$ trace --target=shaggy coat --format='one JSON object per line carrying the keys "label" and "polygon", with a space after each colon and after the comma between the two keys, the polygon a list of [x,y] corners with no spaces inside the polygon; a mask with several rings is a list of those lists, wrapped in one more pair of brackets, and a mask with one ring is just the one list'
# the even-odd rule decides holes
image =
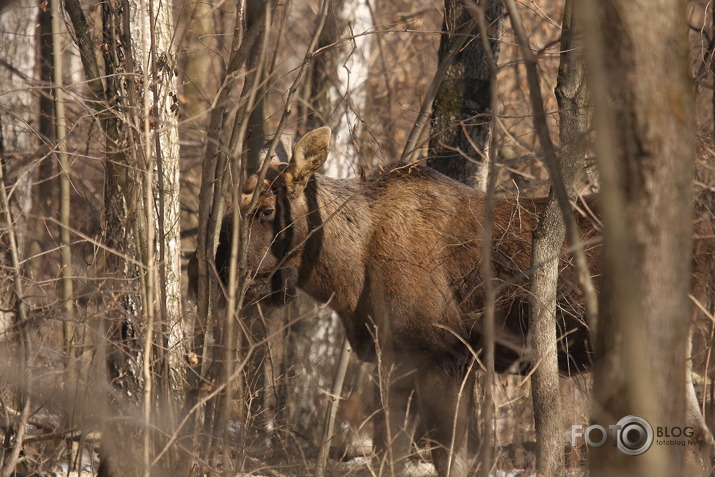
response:
{"label": "shaggy coat", "polygon": [[[318,301],[327,303],[338,313],[351,346],[362,361],[377,361],[383,411],[376,416],[375,446],[392,466],[386,469],[398,474],[418,421],[437,444],[432,457],[441,477],[467,475],[467,429],[472,404],[470,367],[477,368],[482,348],[482,316],[484,312],[484,282],[481,274],[486,196],[429,168],[411,164],[395,164],[362,178],[336,179],[314,173],[327,158],[331,130],[320,127],[298,141],[289,164],[273,163],[261,187],[259,204],[249,220],[248,264],[252,280],[246,299],[281,306],[299,288]],[[499,198],[495,199],[492,239],[492,264],[497,284],[495,368],[499,372],[526,373],[532,365],[528,349],[528,284],[532,235],[547,199]],[[582,297],[566,244],[560,259],[556,315],[560,370],[566,374],[581,372],[589,367],[591,355]],[[592,196],[577,202],[578,220],[593,276],[598,277],[598,221],[595,217],[596,201]],[[227,280],[232,219],[229,215],[223,224],[215,263],[223,280]],[[246,205],[258,185],[253,178],[243,192]]]}

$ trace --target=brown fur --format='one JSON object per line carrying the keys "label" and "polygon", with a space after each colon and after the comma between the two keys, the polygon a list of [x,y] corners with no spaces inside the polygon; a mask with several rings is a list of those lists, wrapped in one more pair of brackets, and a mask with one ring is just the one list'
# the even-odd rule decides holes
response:
{"label": "brown fur", "polygon": [[[425,167],[397,164],[364,178],[336,179],[313,173],[326,159],[325,127],[298,142],[291,165],[272,165],[268,179],[263,183],[260,205],[251,218],[247,260],[254,279],[248,299],[282,305],[298,287],[320,302],[327,302],[339,314],[352,348],[363,361],[378,361],[383,390],[378,397],[388,410],[376,418],[376,444],[383,454],[398,459],[407,454],[411,432],[418,418],[440,446],[432,455],[441,476],[467,474],[466,428],[471,404],[467,390],[460,402],[455,397],[470,386],[468,369],[482,349],[481,323],[484,299],[481,265],[485,195]],[[496,199],[493,234],[493,267],[498,282],[495,365],[498,372],[526,373],[531,365],[528,349],[528,281],[532,235],[547,199]],[[561,256],[557,312],[560,369],[566,374],[586,370],[590,364],[588,329],[584,321],[583,299],[568,252]],[[590,212],[597,206],[594,197],[580,201],[579,222],[594,276],[598,276],[598,225]],[[215,263],[225,278],[227,268],[231,220],[225,219]]]}

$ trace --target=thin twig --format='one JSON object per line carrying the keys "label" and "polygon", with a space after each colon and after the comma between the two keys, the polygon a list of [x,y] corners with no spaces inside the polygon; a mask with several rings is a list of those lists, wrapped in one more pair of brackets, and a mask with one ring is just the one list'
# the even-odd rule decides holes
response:
{"label": "thin twig", "polygon": [[65,366],[68,367],[72,351],[72,324],[74,320],[74,304],[72,298],[73,294],[71,242],[68,226],[70,219],[70,194],[69,165],[66,138],[67,132],[65,112],[65,96],[63,88],[63,67],[60,31],[60,0],[51,0],[52,30],[53,35],[52,42],[54,78],[54,97],[56,124],[55,122],[58,161],[60,166],[60,196],[59,219],[61,224],[60,229],[60,249],[62,278],[63,320],[63,340],[65,355]]}
{"label": "thin twig", "polygon": [[[206,379],[211,361],[210,352],[210,331],[215,325],[211,322],[216,314],[213,289],[215,281],[211,280],[209,273],[215,252],[224,210],[224,197],[227,186],[225,177],[228,166],[228,153],[226,141],[222,140],[228,115],[226,110],[229,106],[232,85],[237,78],[243,74],[241,70],[245,64],[249,53],[261,35],[263,22],[254,22],[242,36],[243,20],[243,8],[237,8],[235,21],[233,43],[229,60],[222,81],[211,108],[207,138],[207,144],[201,171],[201,183],[199,198],[197,249],[198,269],[198,297],[197,316],[193,327],[192,348],[200,358],[201,366],[198,372],[188,373],[189,388],[185,398],[184,409],[196,409],[198,391],[202,380]],[[187,427],[187,434],[193,434],[194,445],[198,442],[198,429],[193,425]],[[276,1],[266,1],[262,8],[269,9],[275,6]]]}
{"label": "thin twig", "polygon": [[[492,424],[494,413],[492,390],[495,373],[494,369],[495,337],[495,306],[497,290],[494,281],[494,272],[492,266],[492,234],[494,218],[494,202],[497,175],[496,164],[496,152],[497,148],[495,131],[496,121],[492,120],[490,125],[491,131],[490,136],[486,194],[487,199],[484,224],[484,235],[482,247],[482,259],[481,270],[484,282],[485,292],[483,327],[484,356],[483,361],[486,371],[481,413],[483,430],[483,440],[480,445],[481,475],[488,477],[491,472],[493,457],[493,450],[492,439],[493,433]],[[481,39],[490,70],[490,83],[495,86],[498,72],[498,67],[489,43],[485,9],[471,2],[467,2],[467,7],[479,26]],[[498,106],[497,90],[494,86],[491,90],[490,107],[494,119]]]}
{"label": "thin twig", "polygon": [[[239,45],[234,47],[221,84],[211,111],[205,155],[202,165],[201,184],[199,195],[199,233],[197,239],[198,277],[198,294],[197,321],[194,327],[194,347],[201,347],[197,351],[203,358],[201,376],[205,376],[208,361],[205,354],[208,347],[208,333],[204,334],[204,329],[208,329],[208,324],[211,298],[208,261],[213,259],[224,208],[224,173],[227,169],[228,151],[222,149],[223,142],[221,138],[224,131],[226,116],[226,109],[229,105],[231,86],[245,63],[249,53],[262,33],[262,22],[255,22],[243,36]],[[240,29],[242,24],[241,8],[237,10],[236,29]],[[187,394],[187,405],[193,408],[194,393]],[[270,9],[276,1],[264,3],[264,9]],[[191,387],[196,388],[199,382],[192,377]]]}
{"label": "thin twig", "polygon": [[[231,469],[231,444],[228,433],[228,424],[233,406],[232,401],[232,394],[231,377],[233,373],[233,361],[235,357],[236,345],[234,339],[234,320],[241,320],[237,310],[242,305],[245,287],[241,287],[242,292],[237,298],[237,292],[240,282],[247,282],[246,273],[239,274],[238,262],[240,229],[247,227],[246,220],[238,214],[233,214],[231,246],[229,260],[229,273],[225,333],[225,356],[224,373],[226,388],[223,411],[224,441],[224,468],[228,473]],[[265,10],[263,18],[256,19],[257,22],[264,22],[263,32],[264,36],[259,51],[259,56],[255,74],[251,83],[244,111],[251,111],[255,104],[258,93],[261,88],[260,82],[265,63],[269,29],[271,22],[271,10]],[[247,115],[237,113],[237,119],[242,116],[236,140],[235,149],[231,163],[234,177],[244,177],[243,170],[247,165],[247,161],[243,160],[242,149],[250,120],[246,120]],[[238,187],[233,187],[233,210],[240,211],[240,205],[242,186],[239,182]]]}
{"label": "thin twig", "polygon": [[351,349],[348,340],[344,339],[329,398],[328,406],[326,412],[324,425],[318,458],[314,476],[317,477],[324,477],[328,457],[333,434],[338,405],[342,391],[343,385],[349,362],[351,353]]}
{"label": "thin twig", "polygon": [[[192,416],[207,402],[214,398],[224,390],[226,386],[226,382],[223,382],[207,395],[196,401],[191,408],[187,410],[181,421],[177,425],[175,429],[159,452],[157,453],[152,462],[152,466],[156,465],[178,439],[183,429],[187,424]],[[292,326],[318,311],[326,309],[329,304],[323,304],[303,315],[297,317],[284,324],[278,329],[258,342],[252,343],[242,358],[238,366],[234,371],[228,382],[230,382],[237,378],[251,358],[255,349],[273,339],[278,335],[284,332]]]}
{"label": "thin twig", "polygon": [[[144,312],[146,316],[145,338],[143,345],[143,359],[142,363],[143,383],[143,473],[145,477],[151,477],[151,453],[153,446],[152,418],[153,402],[153,377],[152,373],[154,328],[156,299],[155,292],[156,279],[155,246],[154,196],[153,181],[154,164],[152,160],[153,132],[151,126],[151,99],[149,93],[149,86],[151,82],[149,54],[145,56],[146,61],[141,66],[144,75],[143,82],[143,139],[145,166],[143,187],[145,196],[146,231],[145,256],[146,263]],[[152,22],[147,17],[153,8],[153,2],[149,0],[148,6],[145,0],[140,0],[140,18],[142,35],[141,42],[144,47],[151,46],[151,39],[146,37],[147,30],[152,28]]]}

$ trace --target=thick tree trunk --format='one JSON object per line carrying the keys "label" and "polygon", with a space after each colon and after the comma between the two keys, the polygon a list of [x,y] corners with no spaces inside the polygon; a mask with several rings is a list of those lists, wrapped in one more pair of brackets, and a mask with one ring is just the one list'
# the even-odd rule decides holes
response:
{"label": "thick tree trunk", "polygon": [[[98,274],[106,273],[110,280],[110,292],[119,278],[129,278],[128,266],[122,256],[134,257],[133,251],[126,248],[129,243],[126,213],[127,184],[134,183],[127,177],[128,169],[126,156],[120,146],[118,119],[114,114],[116,104],[108,102],[107,98],[117,99],[117,80],[114,74],[117,67],[117,49],[122,38],[115,31],[120,22],[116,17],[114,3],[103,3],[102,16],[103,22],[102,31],[106,46],[103,52],[105,56],[106,88],[102,81],[103,74],[94,49],[94,44],[82,6],[77,0],[65,0],[64,6],[73,27],[90,95],[98,112],[102,129],[105,151],[103,230],[103,243],[108,247],[99,261]],[[138,371],[135,366],[128,366],[123,358],[129,354],[119,353],[108,345],[119,335],[119,340],[114,341],[123,347],[134,323],[128,321],[136,318],[136,293],[131,280],[124,280],[122,288],[108,295],[114,302],[107,300],[107,313],[101,318],[98,329],[100,339],[97,350],[98,364],[96,372],[100,382],[121,391],[136,396],[140,388],[136,378]],[[101,421],[102,441],[99,453],[100,457],[99,475],[105,477],[120,475],[126,468],[116,456],[134,450],[125,448],[130,439],[120,438],[116,423],[111,423],[108,418],[113,412],[110,396],[105,396],[96,404],[105,418]],[[117,316],[116,305],[126,311],[121,318]],[[123,380],[114,380],[119,375],[125,376]],[[127,326],[121,326],[122,320],[127,320]]]}
{"label": "thick tree trunk", "polygon": [[[638,415],[648,420],[652,427],[686,426],[686,358],[688,336],[692,217],[691,194],[694,153],[692,87],[688,72],[687,26],[683,22],[685,4],[676,0],[590,0],[584,4],[583,20],[586,28],[591,90],[595,105],[596,147],[602,188],[600,203],[605,229],[601,309],[605,310],[596,330],[596,352],[592,417],[596,424],[607,426],[628,415]],[[656,444],[636,459],[609,445],[590,450],[592,475],[629,475],[670,476],[683,475],[684,445],[665,446]]]}
{"label": "thick tree trunk", "polygon": [[[115,285],[111,297],[118,306],[106,326],[109,341],[115,348],[107,350],[109,377],[114,387],[136,404],[145,386],[150,386],[154,375],[161,376],[159,389],[163,391],[162,410],[170,409],[169,388],[169,369],[179,372],[184,367],[181,357],[179,232],[178,139],[175,113],[177,100],[172,45],[171,13],[164,4],[151,11],[141,11],[148,5],[110,0],[102,5],[105,81],[103,90],[100,70],[87,29],[86,19],[79,2],[66,0],[65,7],[73,24],[90,91],[96,100],[104,135],[106,154],[104,192],[103,241],[109,251],[104,260],[105,271]],[[138,463],[114,459],[108,462],[109,449],[120,444],[131,446],[131,440],[118,438],[116,426],[106,425],[101,475],[110,475],[127,470]],[[149,337],[154,329],[151,319],[145,324],[143,319],[156,315],[163,319],[156,321],[159,340],[142,343],[142,334]],[[149,374],[144,360],[156,352]],[[149,273],[143,278],[144,271],[159,270],[155,276]],[[120,107],[126,114],[116,114]]]}
{"label": "thick tree trunk", "polygon": [[[140,212],[141,198],[139,164],[137,158],[137,139],[133,133],[140,124],[133,123],[139,107],[136,88],[133,81],[125,81],[121,73],[134,70],[134,64],[126,65],[126,58],[132,58],[131,44],[133,32],[124,26],[129,24],[129,13],[118,0],[111,0],[102,4],[103,36],[106,47],[103,51],[106,74],[104,96],[112,109],[103,124],[105,137],[105,167],[104,190],[103,240],[112,252],[106,254],[105,271],[113,280],[114,296],[123,311],[106,325],[111,345],[119,348],[108,350],[110,378],[122,391],[135,398],[141,395],[141,359],[136,359],[137,352],[141,349],[139,338],[141,303],[140,269],[134,264],[141,261],[140,237],[145,229]],[[118,111],[121,106],[134,113],[128,117],[120,117]]]}
{"label": "thick tree trunk", "polygon": [[305,90],[308,100],[302,115],[304,119],[299,132],[301,136],[319,127],[328,126],[335,129],[339,120],[333,113],[336,108],[336,89],[339,85],[337,75],[340,62],[339,53],[343,52],[336,43],[346,28],[345,20],[341,16],[344,0],[331,0],[325,24],[319,39],[318,48],[322,48],[335,45],[316,57],[309,68],[306,79]]}
{"label": "thick tree trunk", "polygon": [[[49,3],[45,2],[38,7],[38,34],[37,38],[38,44],[38,63],[37,68],[40,81],[48,87],[40,92],[39,99],[39,126],[38,131],[42,138],[50,144],[55,144],[54,102],[52,92],[49,87],[53,80],[53,40],[51,28],[51,15]],[[55,173],[55,161],[47,159],[40,163],[37,173],[38,186],[35,188],[36,204],[43,215],[50,216],[53,211],[53,192],[56,184],[51,180]],[[39,224],[38,233],[40,227],[46,227],[46,224]]]}
{"label": "thick tree trunk", "polygon": [[[457,180],[482,190],[486,189],[487,172],[485,151],[489,142],[491,118],[491,92],[492,88],[489,58],[479,37],[475,36],[457,54],[447,71],[433,104],[431,141],[430,139],[428,165]],[[458,40],[460,34],[482,34],[473,27],[471,16],[463,0],[444,0],[444,26],[439,51],[440,63],[449,51],[452,44]],[[497,59],[500,45],[500,35],[504,12],[503,0],[490,0],[485,10],[491,56]]]}
{"label": "thick tree trunk", "polygon": [[176,62],[173,41],[173,25],[172,12],[167,4],[159,2],[153,4],[155,10],[146,12],[144,18],[145,24],[141,25],[141,15],[132,21],[133,31],[144,31],[141,43],[133,44],[137,66],[148,69],[144,75],[151,85],[149,92],[150,118],[153,128],[149,161],[154,171],[155,180],[152,186],[153,203],[144,205],[156,209],[155,219],[156,239],[154,243],[156,263],[159,268],[158,281],[161,341],[160,349],[164,349],[159,357],[162,367],[160,376],[168,378],[168,370],[172,369],[171,390],[179,393],[178,383],[183,381],[184,354],[182,349],[183,333],[181,318],[181,266],[180,257],[179,146],[177,112],[177,84],[175,72]]}

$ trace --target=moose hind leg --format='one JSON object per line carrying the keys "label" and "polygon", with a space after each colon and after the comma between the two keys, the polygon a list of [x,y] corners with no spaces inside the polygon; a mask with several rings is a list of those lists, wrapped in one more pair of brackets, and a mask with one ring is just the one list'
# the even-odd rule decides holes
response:
{"label": "moose hind leg", "polygon": [[441,367],[432,367],[427,370],[421,371],[418,381],[418,395],[421,415],[432,439],[437,442],[432,451],[433,462],[440,477],[467,477],[469,470],[468,433],[473,407],[474,374],[469,372],[465,378],[457,373],[446,373]]}

